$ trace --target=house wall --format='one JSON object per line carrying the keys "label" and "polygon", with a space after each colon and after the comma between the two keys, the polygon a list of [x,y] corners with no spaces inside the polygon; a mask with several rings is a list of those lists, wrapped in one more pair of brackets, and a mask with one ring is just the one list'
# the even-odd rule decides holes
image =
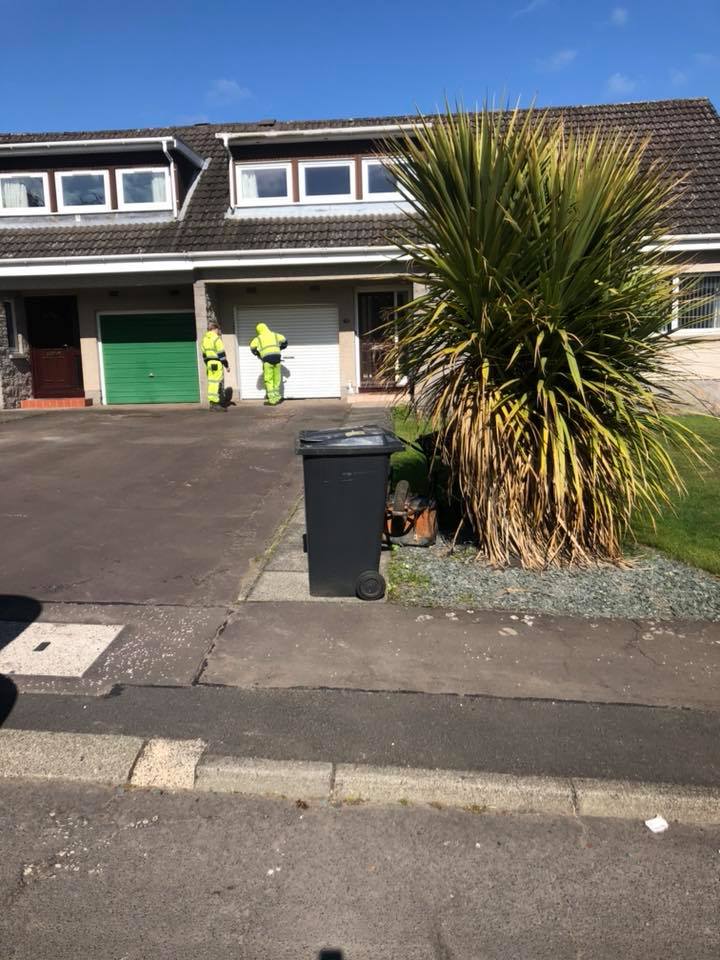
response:
{"label": "house wall", "polygon": [[[698,333],[680,331],[677,336],[678,342],[671,357],[671,373],[672,381],[669,385],[682,402],[695,409],[720,415],[720,330],[711,330]],[[720,273],[720,264],[717,260],[717,253],[699,255],[694,263],[685,265],[678,271],[684,273]]]}
{"label": "house wall", "polygon": [[88,289],[76,291],[77,298],[85,395],[96,403],[101,403],[100,365],[97,338],[97,313],[115,312],[192,310],[194,305],[191,286],[177,288],[177,294],[171,294],[166,287],[143,287],[119,288],[113,291]]}
{"label": "house wall", "polygon": [[[11,355],[8,344],[6,318],[2,299],[0,299],[0,409],[11,409],[19,406],[21,400],[28,398],[32,395],[32,382],[29,359],[25,356]],[[19,305],[19,298],[8,296],[14,302],[16,327],[21,338],[24,332],[24,326],[21,321],[21,309]],[[3,299],[8,295],[2,293]]]}
{"label": "house wall", "polygon": [[357,390],[356,343],[355,331],[356,317],[356,292],[360,289],[393,289],[404,285],[398,281],[368,281],[357,282],[322,282],[318,283],[294,282],[261,283],[249,285],[238,283],[207,284],[210,289],[215,288],[215,306],[230,364],[230,370],[226,377],[226,384],[239,392],[237,373],[237,344],[234,321],[234,307],[239,306],[302,304],[332,304],[337,306],[339,322],[340,381],[343,395]]}
{"label": "house wall", "polygon": [[[75,296],[77,300],[81,356],[85,396],[97,403],[101,403],[101,381],[98,342],[97,314],[104,312],[118,312],[192,310],[194,305],[191,285],[173,286],[142,286],[112,287],[108,285],[101,289],[89,287],[39,288],[19,290],[14,293],[16,305],[22,305],[22,296],[53,295],[66,295]],[[26,369],[24,384],[25,396],[32,396],[30,389],[31,380],[29,363],[24,361]],[[23,316],[18,308],[18,324],[20,334],[24,333]],[[4,336],[4,321],[2,327]]]}

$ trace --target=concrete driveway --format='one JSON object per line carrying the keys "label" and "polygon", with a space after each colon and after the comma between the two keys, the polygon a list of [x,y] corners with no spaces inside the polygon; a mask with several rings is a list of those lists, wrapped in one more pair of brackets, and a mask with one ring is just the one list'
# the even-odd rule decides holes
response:
{"label": "concrete driveway", "polygon": [[253,558],[261,554],[301,486],[301,466],[294,454],[294,439],[300,428],[341,423],[348,408],[337,401],[286,403],[275,411],[255,404],[237,406],[223,415],[200,410],[82,411],[3,419],[0,428],[0,503],[2,592],[26,595],[42,601],[190,605],[233,604]]}

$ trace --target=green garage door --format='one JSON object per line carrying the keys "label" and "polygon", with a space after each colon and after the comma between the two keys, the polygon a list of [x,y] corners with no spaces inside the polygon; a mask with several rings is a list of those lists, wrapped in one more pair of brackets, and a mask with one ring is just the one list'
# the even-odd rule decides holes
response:
{"label": "green garage door", "polygon": [[198,368],[195,319],[193,313],[149,313],[145,314],[108,314],[99,316],[105,386],[105,403],[111,404],[199,402]]}

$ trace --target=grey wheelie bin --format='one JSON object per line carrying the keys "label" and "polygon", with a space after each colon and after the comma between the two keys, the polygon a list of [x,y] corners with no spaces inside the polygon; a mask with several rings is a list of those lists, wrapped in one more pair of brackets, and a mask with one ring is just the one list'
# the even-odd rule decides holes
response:
{"label": "grey wheelie bin", "polygon": [[314,596],[357,597],[368,600],[380,599],[385,593],[385,581],[378,571],[385,514],[391,453],[403,449],[403,443],[389,431],[378,425],[300,432],[295,451],[303,457],[306,519],[306,548],[308,556],[310,594]]}

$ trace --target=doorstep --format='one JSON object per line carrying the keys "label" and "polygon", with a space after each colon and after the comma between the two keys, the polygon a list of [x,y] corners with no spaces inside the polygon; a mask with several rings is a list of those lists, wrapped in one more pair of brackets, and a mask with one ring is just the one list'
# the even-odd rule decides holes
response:
{"label": "doorstep", "polygon": [[70,398],[33,398],[21,400],[20,405],[21,409],[66,409],[90,407],[93,403],[92,399],[81,397],[74,397]]}

